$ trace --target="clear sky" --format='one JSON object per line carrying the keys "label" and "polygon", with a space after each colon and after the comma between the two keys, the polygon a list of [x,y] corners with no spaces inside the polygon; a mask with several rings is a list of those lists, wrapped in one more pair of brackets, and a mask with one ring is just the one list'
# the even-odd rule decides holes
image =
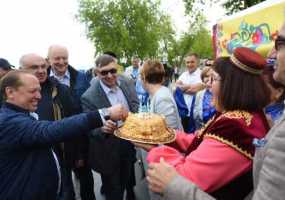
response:
{"label": "clear sky", "polygon": [[[78,7],[78,0],[0,0],[0,57],[3,57],[9,60],[13,65],[18,66],[18,63],[20,56],[26,53],[37,53],[45,57],[46,57],[48,47],[52,44],[60,44],[65,46],[69,49],[70,59],[70,64],[81,69],[86,69],[93,66],[95,49],[90,41],[86,37],[84,26],[75,20],[74,15],[76,14]],[[184,14],[184,9],[182,0],[162,0],[162,8],[171,15],[177,31],[180,32],[185,31],[187,20]],[[207,17],[212,23],[221,16],[220,6],[208,8]]]}

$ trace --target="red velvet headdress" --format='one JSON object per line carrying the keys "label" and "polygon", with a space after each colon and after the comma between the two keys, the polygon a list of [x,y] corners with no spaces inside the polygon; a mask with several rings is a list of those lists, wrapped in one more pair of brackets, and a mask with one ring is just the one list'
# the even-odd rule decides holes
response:
{"label": "red velvet headdress", "polygon": [[266,60],[258,53],[249,48],[243,47],[239,47],[234,50],[234,52],[230,58],[231,62],[236,66],[244,71],[245,71],[252,74],[257,74],[257,75],[262,73],[262,71],[266,65]]}

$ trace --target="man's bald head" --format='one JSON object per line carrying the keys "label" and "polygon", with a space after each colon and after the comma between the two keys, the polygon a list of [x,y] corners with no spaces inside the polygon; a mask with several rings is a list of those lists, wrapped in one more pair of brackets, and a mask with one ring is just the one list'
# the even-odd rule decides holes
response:
{"label": "man's bald head", "polygon": [[58,76],[64,76],[65,72],[66,73],[68,65],[68,51],[66,47],[59,45],[51,45],[48,50],[48,61],[54,73]]}
{"label": "man's bald head", "polygon": [[41,60],[45,61],[45,59],[39,55],[34,53],[28,53],[30,54],[26,54],[22,55],[19,61],[20,67],[23,68],[28,67],[26,66],[30,65],[31,61],[36,60]]}
{"label": "man's bald head", "polygon": [[51,45],[48,49],[48,58],[54,54],[55,52],[60,51],[65,51],[68,56],[68,51],[66,47],[62,45],[54,44],[55,45]]}
{"label": "man's bald head", "polygon": [[26,70],[30,71],[31,73],[37,77],[40,83],[44,83],[47,79],[47,70],[48,66],[46,60],[42,57],[40,55],[33,53],[29,53],[31,54],[26,54],[21,57],[19,62],[20,64],[20,68]]}

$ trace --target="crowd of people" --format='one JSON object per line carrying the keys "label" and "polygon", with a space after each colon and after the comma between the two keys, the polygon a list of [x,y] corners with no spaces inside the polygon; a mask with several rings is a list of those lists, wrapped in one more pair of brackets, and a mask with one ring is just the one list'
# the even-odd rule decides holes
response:
{"label": "crowd of people", "polygon": [[[99,192],[108,200],[154,200],[158,199],[171,200],[206,200],[211,199],[230,200],[254,199],[252,200],[284,199],[285,171],[283,165],[285,161],[284,105],[285,95],[285,23],[280,30],[273,49],[269,54],[267,60],[255,51],[245,47],[236,48],[232,55],[205,62],[201,67],[198,53],[190,53],[185,56],[186,71],[180,74],[176,65],[171,71],[166,64],[157,60],[145,59],[142,63],[138,57],[132,58],[132,65],[124,70],[114,52],[105,52],[96,58],[95,67],[83,72],[70,65],[67,47],[52,44],[48,49],[46,59],[35,53],[27,53],[20,58],[18,70],[4,58],[0,58],[0,179],[0,199],[7,200],[75,200],[75,196],[73,173],[80,186],[80,199],[85,200],[95,200],[93,170],[100,174],[102,185]],[[164,145],[155,145],[135,143],[114,136],[114,131],[123,124],[129,112],[149,112],[163,115],[168,127],[175,129],[176,138],[174,142]]]}

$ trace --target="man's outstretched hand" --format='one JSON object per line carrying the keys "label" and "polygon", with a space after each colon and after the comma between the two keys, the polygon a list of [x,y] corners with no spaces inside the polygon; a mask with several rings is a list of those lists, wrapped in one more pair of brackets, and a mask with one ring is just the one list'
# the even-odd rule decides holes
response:
{"label": "man's outstretched hand", "polygon": [[128,111],[123,105],[119,104],[114,106],[108,108],[108,109],[110,113],[110,119],[113,121],[117,121],[121,120],[125,121],[125,119],[126,119],[128,115]]}
{"label": "man's outstretched hand", "polygon": [[112,121],[113,120],[107,120],[104,124],[102,128],[100,129],[105,133],[113,134],[114,132],[118,127],[117,128],[117,123]]}

